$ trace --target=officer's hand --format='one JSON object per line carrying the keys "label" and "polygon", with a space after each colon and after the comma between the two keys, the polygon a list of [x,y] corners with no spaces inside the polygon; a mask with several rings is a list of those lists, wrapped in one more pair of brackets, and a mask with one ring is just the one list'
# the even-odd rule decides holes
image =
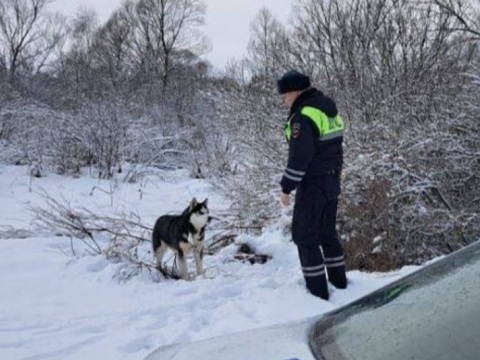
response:
{"label": "officer's hand", "polygon": [[280,197],[280,201],[283,206],[288,206],[290,202],[290,195],[288,194],[286,194],[282,192]]}

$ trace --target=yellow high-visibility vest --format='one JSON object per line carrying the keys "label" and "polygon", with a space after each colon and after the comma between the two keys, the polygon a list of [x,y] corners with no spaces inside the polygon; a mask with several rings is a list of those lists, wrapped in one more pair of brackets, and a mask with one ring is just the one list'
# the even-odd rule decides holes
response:
{"label": "yellow high-visibility vest", "polygon": [[[324,141],[343,136],[344,128],[345,128],[343,118],[339,115],[333,117],[329,117],[322,111],[316,108],[310,106],[306,106],[301,109],[301,114],[307,116],[313,121],[317,128],[319,132],[320,136],[319,140]],[[287,123],[284,130],[287,141],[290,141],[292,134],[291,121],[291,117]]]}

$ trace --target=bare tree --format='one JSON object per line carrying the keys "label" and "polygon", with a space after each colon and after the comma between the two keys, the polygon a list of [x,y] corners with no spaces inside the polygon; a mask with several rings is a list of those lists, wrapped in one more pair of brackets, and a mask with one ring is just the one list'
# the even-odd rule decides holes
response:
{"label": "bare tree", "polygon": [[95,35],[99,26],[98,17],[94,10],[86,8],[81,8],[70,22],[68,32],[68,43],[61,53],[58,71],[64,82],[66,88],[73,92],[76,99],[79,100],[84,96],[96,97],[98,95],[94,91],[94,84],[100,80],[94,71],[94,65],[93,48],[95,41]]}
{"label": "bare tree", "polygon": [[[442,86],[444,95],[451,97],[461,89],[458,74],[465,70],[469,54],[461,38],[454,43],[449,28],[453,22],[452,17],[435,9],[433,5],[407,0],[376,0],[372,1],[358,0],[324,2],[308,0],[298,0],[294,34],[292,34],[293,56],[327,89],[333,89],[338,100],[344,100],[344,110],[355,125],[357,120],[368,122],[392,113],[395,108],[413,109],[417,103],[421,113],[415,112],[423,120],[434,119],[433,115],[446,101],[436,89]],[[404,122],[395,120],[395,124],[403,127]],[[408,121],[408,114],[403,111],[403,119]]]}
{"label": "bare tree", "polygon": [[129,43],[133,29],[120,11],[115,11],[106,24],[97,32],[95,41],[94,50],[96,62],[98,66],[106,71],[111,84],[115,90],[120,90],[128,77],[129,69],[134,69],[133,65],[129,60]]}
{"label": "bare tree", "polygon": [[59,26],[62,25],[60,18],[47,13],[46,8],[49,0],[2,0],[0,3],[0,54],[7,68],[9,81],[13,82],[20,68],[22,67],[30,72],[41,69],[44,65],[47,59],[54,49],[56,44],[61,40],[61,32]]}
{"label": "bare tree", "polygon": [[123,8],[135,30],[133,37],[132,49],[141,57],[141,64],[147,73],[161,76],[164,89],[168,85],[169,77],[174,64],[173,58],[176,52],[182,50],[190,50],[196,53],[204,49],[205,43],[198,28],[204,23],[205,3],[201,0],[140,0],[137,2],[131,1],[124,4]]}
{"label": "bare tree", "polygon": [[278,22],[267,8],[262,8],[258,13],[251,25],[251,31],[250,40],[248,46],[248,62],[253,76],[272,81],[279,73],[279,72],[287,67],[288,61],[285,60],[288,52],[284,51],[286,46],[288,46],[288,40],[286,32],[282,24]]}
{"label": "bare tree", "polygon": [[480,1],[478,0],[467,1],[461,0],[432,0],[435,5],[437,5],[440,11],[452,17],[456,20],[455,25],[451,27],[451,30],[464,32],[472,35],[478,39],[480,36],[480,14],[478,10],[480,7]]}

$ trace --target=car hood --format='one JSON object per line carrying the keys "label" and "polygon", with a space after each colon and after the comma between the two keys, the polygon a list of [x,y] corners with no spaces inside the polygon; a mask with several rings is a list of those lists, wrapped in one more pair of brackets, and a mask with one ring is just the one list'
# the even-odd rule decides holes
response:
{"label": "car hood", "polygon": [[315,360],[310,350],[308,343],[308,336],[310,328],[318,318],[313,318],[300,321],[232,334],[220,337],[184,344],[175,344],[159,348],[146,357],[145,360],[210,360],[214,359],[231,360],[259,359],[264,360]]}

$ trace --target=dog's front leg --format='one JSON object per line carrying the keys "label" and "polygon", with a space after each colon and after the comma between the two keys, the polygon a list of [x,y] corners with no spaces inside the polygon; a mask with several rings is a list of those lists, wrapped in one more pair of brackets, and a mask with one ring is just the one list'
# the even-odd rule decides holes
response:
{"label": "dog's front leg", "polygon": [[200,244],[194,251],[194,258],[196,267],[197,275],[198,276],[202,275],[204,274],[203,265],[203,244]]}
{"label": "dog's front leg", "polygon": [[177,254],[177,262],[178,274],[180,278],[186,280],[190,280],[189,278],[187,265],[186,256],[183,254]]}
{"label": "dog's front leg", "polygon": [[192,247],[190,243],[186,241],[182,241],[181,243],[180,241],[180,251],[178,251],[177,256],[177,265],[179,273],[179,277],[182,279],[186,280],[190,280],[189,273],[188,275],[187,258],[186,260],[187,255],[191,253],[192,249]]}

